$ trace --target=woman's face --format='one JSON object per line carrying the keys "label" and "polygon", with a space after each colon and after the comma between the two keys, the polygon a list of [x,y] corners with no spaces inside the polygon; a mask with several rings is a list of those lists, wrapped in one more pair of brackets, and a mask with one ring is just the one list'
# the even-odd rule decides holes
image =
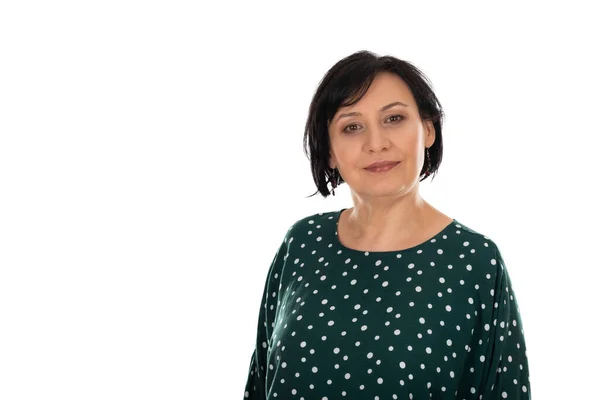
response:
{"label": "woman's face", "polygon": [[[363,98],[351,107],[339,108],[329,126],[329,133],[331,149],[330,156],[330,168],[337,168],[344,180],[355,194],[366,196],[383,196],[407,193],[419,182],[420,175],[425,159],[425,148],[431,146],[435,139],[435,131],[432,122],[423,123],[419,116],[418,109],[409,87],[395,74],[386,72],[377,75]],[[380,160],[400,161],[395,167],[386,172],[371,172],[365,169],[369,164]],[[399,102],[403,104],[390,105]]]}

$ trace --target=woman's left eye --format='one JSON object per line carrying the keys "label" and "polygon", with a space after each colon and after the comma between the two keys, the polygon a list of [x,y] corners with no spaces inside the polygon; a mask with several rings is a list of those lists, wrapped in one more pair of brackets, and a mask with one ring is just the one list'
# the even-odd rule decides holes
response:
{"label": "woman's left eye", "polygon": [[399,118],[396,120],[391,122],[398,122],[405,118],[404,117],[400,115],[393,115],[388,118],[390,119],[395,118]]}

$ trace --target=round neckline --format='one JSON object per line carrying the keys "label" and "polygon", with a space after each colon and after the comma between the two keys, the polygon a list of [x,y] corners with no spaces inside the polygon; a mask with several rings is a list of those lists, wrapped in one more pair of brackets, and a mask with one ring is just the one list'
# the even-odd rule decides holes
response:
{"label": "round neckline", "polygon": [[383,251],[374,251],[354,249],[346,246],[340,241],[338,233],[338,226],[341,215],[347,208],[343,208],[335,212],[334,213],[334,231],[335,241],[338,247],[339,247],[345,251],[353,253],[359,253],[365,255],[371,254],[380,256],[391,255],[399,255],[417,250],[422,247],[432,242],[432,240],[440,238],[456,225],[458,221],[454,219],[440,231],[424,241],[416,245],[406,249]]}

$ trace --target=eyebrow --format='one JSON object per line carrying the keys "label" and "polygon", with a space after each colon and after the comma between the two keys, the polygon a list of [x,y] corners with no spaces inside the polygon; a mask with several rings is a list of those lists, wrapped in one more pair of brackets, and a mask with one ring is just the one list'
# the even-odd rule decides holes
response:
{"label": "eyebrow", "polygon": [[[402,105],[400,106],[408,107],[409,106],[399,101],[397,101],[382,107],[379,112],[381,112],[385,111],[397,105]],[[352,113],[347,113],[341,114],[337,117],[336,121],[344,117],[355,116],[360,116],[361,114],[357,112],[350,112]]]}

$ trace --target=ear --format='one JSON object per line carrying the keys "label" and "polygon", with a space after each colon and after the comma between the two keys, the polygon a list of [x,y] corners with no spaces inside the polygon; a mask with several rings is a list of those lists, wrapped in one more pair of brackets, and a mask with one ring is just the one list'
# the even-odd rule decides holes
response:
{"label": "ear", "polygon": [[330,155],[328,163],[330,168],[333,169],[337,168],[336,167],[336,164],[334,160],[334,157],[331,155]]}
{"label": "ear", "polygon": [[426,147],[431,147],[435,141],[435,130],[432,120],[431,122],[430,120],[425,122],[426,133],[425,138],[425,143]]}

